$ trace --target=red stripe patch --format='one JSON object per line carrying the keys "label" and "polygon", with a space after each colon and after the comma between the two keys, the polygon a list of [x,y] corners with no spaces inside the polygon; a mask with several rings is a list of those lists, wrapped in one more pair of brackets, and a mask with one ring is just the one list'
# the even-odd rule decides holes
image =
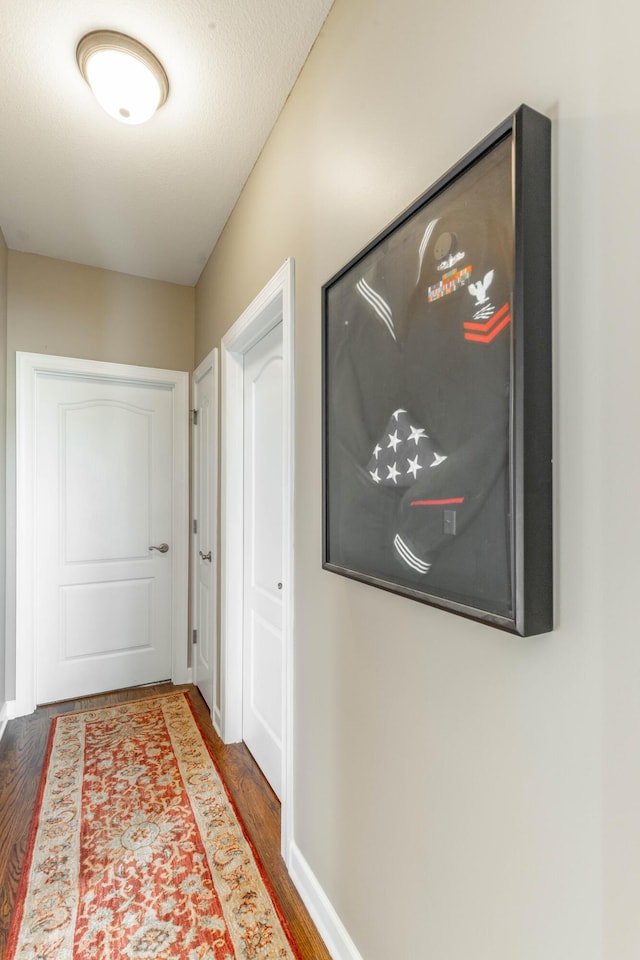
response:
{"label": "red stripe patch", "polygon": [[464,496],[459,498],[455,498],[436,500],[417,500],[411,502],[411,506],[424,506],[460,504],[464,502]]}
{"label": "red stripe patch", "polygon": [[464,322],[465,336],[466,340],[483,343],[490,343],[509,323],[511,319],[508,302],[500,308],[500,310],[484,324],[469,322]]}

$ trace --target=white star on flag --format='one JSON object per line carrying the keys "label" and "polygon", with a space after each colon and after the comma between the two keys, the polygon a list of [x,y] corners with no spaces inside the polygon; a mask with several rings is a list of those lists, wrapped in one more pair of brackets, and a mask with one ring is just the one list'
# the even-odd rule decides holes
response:
{"label": "white star on flag", "polygon": [[417,471],[423,469],[422,465],[419,462],[419,458],[417,454],[414,460],[407,458],[408,466],[407,472],[413,475],[414,479],[417,478]]}
{"label": "white star on flag", "polygon": [[439,451],[423,427],[418,426],[419,421],[406,410],[399,408],[392,413],[384,430],[373,448],[367,468],[373,482],[382,486],[402,488],[410,487],[416,482],[418,472],[426,468],[436,467],[447,458]]}
{"label": "white star on flag", "polygon": [[397,480],[396,478],[400,475],[400,471],[396,469],[396,464],[395,462],[391,465],[387,466],[388,473],[387,480],[392,480],[397,485]]}
{"label": "white star on flag", "polygon": [[410,436],[408,437],[408,441],[413,440],[418,447],[418,441],[421,439],[428,439],[425,433],[424,429],[414,427],[410,425]]}

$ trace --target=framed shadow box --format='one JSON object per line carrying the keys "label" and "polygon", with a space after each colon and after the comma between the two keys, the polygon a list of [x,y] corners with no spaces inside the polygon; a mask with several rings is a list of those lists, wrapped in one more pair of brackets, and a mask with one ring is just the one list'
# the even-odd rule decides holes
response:
{"label": "framed shadow box", "polygon": [[323,566],[328,570],[526,636],[552,630],[552,484],[550,194],[550,120],[523,105],[434,184],[322,288],[323,367]]}

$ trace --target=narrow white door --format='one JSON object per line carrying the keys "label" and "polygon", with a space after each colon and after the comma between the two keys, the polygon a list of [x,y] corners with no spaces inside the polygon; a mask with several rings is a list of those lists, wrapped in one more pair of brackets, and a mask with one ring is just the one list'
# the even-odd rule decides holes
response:
{"label": "narrow white door", "polygon": [[194,578],[192,612],[193,628],[195,632],[192,660],[195,681],[213,714],[218,703],[216,649],[216,583],[217,445],[217,350],[213,350],[193,374],[193,399],[194,421],[192,435],[193,520],[193,562]]}
{"label": "narrow white door", "polygon": [[283,594],[282,573],[283,541],[282,528],[283,506],[283,368],[282,326],[280,322],[245,355],[244,370],[245,391],[244,422],[245,485],[244,498],[244,616],[243,639],[243,738],[278,797],[282,787],[282,676],[283,662],[282,639]]}
{"label": "narrow white door", "polygon": [[35,473],[36,541],[36,599],[35,632],[37,702],[41,703],[172,678],[172,594],[173,396],[170,387],[64,374],[38,377],[36,395],[36,469]]}

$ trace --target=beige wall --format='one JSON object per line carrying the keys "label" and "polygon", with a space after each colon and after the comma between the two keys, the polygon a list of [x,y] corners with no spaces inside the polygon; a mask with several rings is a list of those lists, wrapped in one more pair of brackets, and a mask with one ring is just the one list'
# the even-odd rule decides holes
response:
{"label": "beige wall", "polygon": [[11,251],[9,255],[9,313],[8,346],[11,358],[16,350],[183,370],[192,369],[194,292],[191,287],[145,279],[39,256]]}
{"label": "beige wall", "polygon": [[[207,266],[196,291],[196,363],[206,354],[288,256],[296,260],[296,349],[295,840],[365,960],[429,957],[483,960],[630,960],[640,953],[640,816],[640,768],[636,743],[640,722],[637,592],[640,464],[637,424],[640,396],[636,280],[639,131],[637,57],[631,46],[640,14],[620,0],[526,3],[522,0],[487,0],[455,6],[424,0],[338,0]],[[320,287],[391,219],[523,100],[553,119],[553,215],[557,629],[547,637],[521,640],[321,570]]]}
{"label": "beige wall", "polygon": [[2,232],[0,230],[0,713],[6,701],[5,684],[5,558],[6,554],[5,531],[6,527],[5,494],[6,450],[6,346],[7,324],[7,296],[8,252]]}
{"label": "beige wall", "polygon": [[[587,548],[597,561],[589,576],[589,587],[596,594],[595,607],[599,615],[595,627],[601,639],[603,714],[601,741],[603,750],[605,955],[612,960],[629,960],[640,955],[640,815],[640,755],[635,744],[640,726],[640,650],[637,608],[640,530],[640,512],[636,506],[640,481],[640,446],[635,442],[640,404],[638,275],[631,265],[638,250],[638,225],[640,221],[640,192],[637,181],[637,158],[640,154],[639,64],[636,52],[640,11],[618,1],[611,7],[603,1],[599,7],[598,67],[599,89],[598,110],[590,123],[599,173],[592,196],[584,195],[585,206],[596,216],[597,236],[583,273],[594,271],[598,294],[598,316],[589,331],[590,353],[582,370],[585,388],[595,395],[584,431],[594,426],[598,466],[588,485],[588,498],[578,519],[580,532],[588,532]],[[590,474],[587,457],[583,472]]]}
{"label": "beige wall", "polygon": [[[10,251],[8,261],[8,321],[7,340],[8,371],[7,436],[8,470],[7,474],[8,502],[15,503],[15,352],[22,351],[189,371],[193,369],[194,341],[194,288],[141,278],[38,256]],[[15,649],[10,641],[7,645],[8,696],[14,696]],[[7,591],[9,635],[12,638],[14,621],[13,586],[10,567]],[[15,551],[15,515],[10,509],[7,516],[7,537],[11,551]]]}

